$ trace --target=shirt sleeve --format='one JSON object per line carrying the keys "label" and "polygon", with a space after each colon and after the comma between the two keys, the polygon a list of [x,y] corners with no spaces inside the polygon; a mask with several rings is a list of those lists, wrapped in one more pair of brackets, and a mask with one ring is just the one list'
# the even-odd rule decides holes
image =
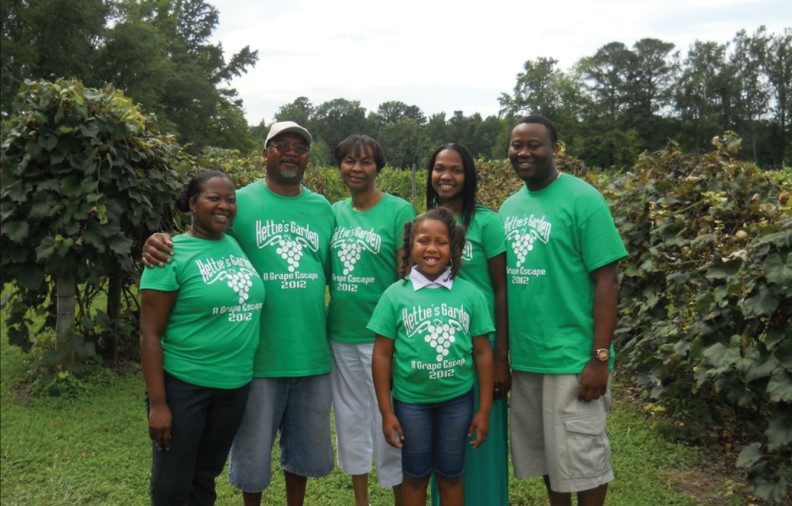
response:
{"label": "shirt sleeve", "polygon": [[473,311],[473,315],[471,325],[471,336],[487,335],[495,331],[494,326],[486,300],[482,292],[477,289],[472,290],[471,304]]}
{"label": "shirt sleeve", "polygon": [[484,246],[486,259],[490,259],[506,251],[505,239],[503,223],[501,217],[497,214],[493,212],[486,214],[487,218],[482,228],[482,241]]}
{"label": "shirt sleeve", "polygon": [[598,195],[600,203],[588,216],[583,222],[579,231],[582,257],[587,270],[590,272],[627,256],[627,251],[620,237],[609,208],[603,197]]}
{"label": "shirt sleeve", "polygon": [[177,291],[180,287],[177,275],[177,262],[175,259],[171,262],[162,267],[145,268],[142,274],[140,284],[140,290],[146,289],[160,291]]}
{"label": "shirt sleeve", "polygon": [[397,327],[396,320],[397,316],[394,301],[387,290],[382,296],[374,310],[371,317],[368,322],[367,329],[386,338],[395,339],[397,334]]}

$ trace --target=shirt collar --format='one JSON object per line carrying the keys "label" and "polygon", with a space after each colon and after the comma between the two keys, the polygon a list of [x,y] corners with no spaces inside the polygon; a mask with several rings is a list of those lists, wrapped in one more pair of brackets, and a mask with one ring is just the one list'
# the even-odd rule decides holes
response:
{"label": "shirt collar", "polygon": [[437,288],[444,287],[450,290],[453,285],[453,280],[450,276],[451,267],[447,267],[443,273],[434,281],[427,279],[426,276],[417,270],[416,266],[413,266],[410,271],[409,276],[414,288],[414,292],[424,288]]}

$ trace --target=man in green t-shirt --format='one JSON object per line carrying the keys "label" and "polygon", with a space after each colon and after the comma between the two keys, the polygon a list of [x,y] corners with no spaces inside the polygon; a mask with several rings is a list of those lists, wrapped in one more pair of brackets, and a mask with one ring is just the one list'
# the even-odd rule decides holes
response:
{"label": "man in green t-shirt", "polygon": [[[330,373],[331,361],[325,326],[325,296],[329,267],[330,241],[335,224],[332,208],[326,198],[301,185],[307,165],[312,137],[306,129],[290,120],[273,124],[265,141],[266,174],[264,180],[252,183],[237,191],[238,211],[231,232],[263,280],[267,295],[261,313],[261,333],[253,364],[253,377],[244,418],[232,446],[228,481],[242,491],[245,505],[260,504],[262,493],[270,484],[272,447],[278,432],[282,467],[285,477],[288,506],[303,505],[308,477],[320,477],[331,473],[333,465],[333,451],[330,425],[331,395]],[[144,264],[151,266],[167,261],[173,245],[169,238],[156,233],[144,246]]]}
{"label": "man in green t-shirt", "polygon": [[507,248],[507,279],[511,368],[513,372],[511,403],[511,448],[515,477],[543,476],[551,504],[569,504],[572,492],[577,493],[579,506],[603,505],[609,482],[613,480],[609,442],[604,430],[610,402],[609,375],[612,368],[612,337],[616,323],[618,290],[617,261],[627,254],[616,229],[608,206],[601,194],[589,184],[571,175],[560,173],[554,161],[559,149],[554,123],[541,116],[528,116],[512,129],[508,156],[517,175],[526,185],[506,200],[499,211],[504,223]]}

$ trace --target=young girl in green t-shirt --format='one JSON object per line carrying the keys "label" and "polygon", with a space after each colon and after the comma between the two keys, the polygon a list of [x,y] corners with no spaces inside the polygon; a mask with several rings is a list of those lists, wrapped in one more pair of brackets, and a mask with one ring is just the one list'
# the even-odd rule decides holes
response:
{"label": "young girl in green t-shirt", "polygon": [[[402,497],[405,505],[424,504],[430,476],[434,473],[438,481],[441,503],[462,505],[464,458],[467,438],[475,433],[471,443],[476,448],[486,439],[492,402],[493,378],[493,361],[488,336],[494,329],[485,297],[473,284],[455,277],[461,264],[461,255],[465,242],[464,227],[456,224],[453,213],[444,208],[430,210],[404,226],[404,253],[400,273],[403,278],[385,290],[367,326],[377,335],[372,360],[373,377],[383,424],[383,432],[388,443],[402,450]],[[473,413],[473,383],[474,371],[482,388],[478,411]],[[393,360],[393,382],[392,401],[390,387]]]}

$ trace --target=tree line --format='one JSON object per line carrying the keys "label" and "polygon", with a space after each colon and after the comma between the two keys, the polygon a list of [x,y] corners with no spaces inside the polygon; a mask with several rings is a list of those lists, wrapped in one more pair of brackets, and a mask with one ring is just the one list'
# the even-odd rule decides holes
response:
{"label": "tree line", "polygon": [[[609,42],[565,71],[552,56],[527,60],[516,76],[514,89],[497,97],[501,112],[486,117],[457,111],[427,115],[417,106],[393,99],[368,112],[357,100],[338,98],[314,105],[306,96],[279,107],[275,120],[294,120],[307,126],[317,139],[312,156],[315,165],[332,164],[331,149],[349,133],[364,133],[377,137],[386,149],[389,164],[395,167],[423,166],[426,155],[437,145],[452,140],[467,145],[479,158],[504,159],[509,132],[517,117],[530,113],[541,113],[555,120],[569,153],[596,167],[629,167],[644,150],[655,151],[672,142],[691,152],[709,151],[711,139],[726,130],[735,131],[746,143],[742,156],[766,168],[792,164],[792,27],[775,34],[760,26],[752,35],[742,29],[728,42],[696,41],[684,52],[669,42],[647,37],[628,46],[620,42]],[[204,0],[51,0],[44,2],[5,0],[0,5],[2,20],[0,97],[4,117],[12,113],[13,99],[24,79],[76,78],[91,88],[111,84],[134,100],[145,112],[155,114],[161,130],[172,133],[189,152],[196,153],[210,146],[238,150],[245,155],[259,150],[268,126],[264,121],[250,127],[244,118],[241,100],[229,82],[255,66],[259,53],[248,46],[227,58],[221,44],[209,41],[219,22],[219,11]]]}
{"label": "tree line", "polygon": [[[792,163],[792,28],[785,28],[782,34],[771,34],[762,26],[752,35],[741,29],[730,42],[695,41],[684,56],[672,43],[652,38],[641,39],[629,47],[618,41],[601,46],[593,55],[581,58],[570,70],[559,69],[557,60],[547,56],[526,61],[512,91],[499,96],[500,113],[490,116],[438,113],[427,117],[417,106],[390,100],[369,113],[356,101],[339,98],[314,106],[307,97],[300,97],[279,109],[275,120],[293,119],[306,125],[319,141],[313,159],[320,164],[333,164],[327,149],[350,133],[361,132],[377,137],[386,149],[390,165],[401,167],[423,164],[426,154],[439,144],[452,140],[467,145],[479,158],[504,159],[510,130],[520,116],[538,113],[554,119],[569,153],[585,161],[589,166],[622,168],[632,165],[643,151],[657,151],[671,142],[690,152],[708,152],[713,138],[727,130],[735,131],[747,144],[742,156],[762,166],[776,168]],[[255,137],[263,139],[267,127],[264,122],[253,128]]]}

